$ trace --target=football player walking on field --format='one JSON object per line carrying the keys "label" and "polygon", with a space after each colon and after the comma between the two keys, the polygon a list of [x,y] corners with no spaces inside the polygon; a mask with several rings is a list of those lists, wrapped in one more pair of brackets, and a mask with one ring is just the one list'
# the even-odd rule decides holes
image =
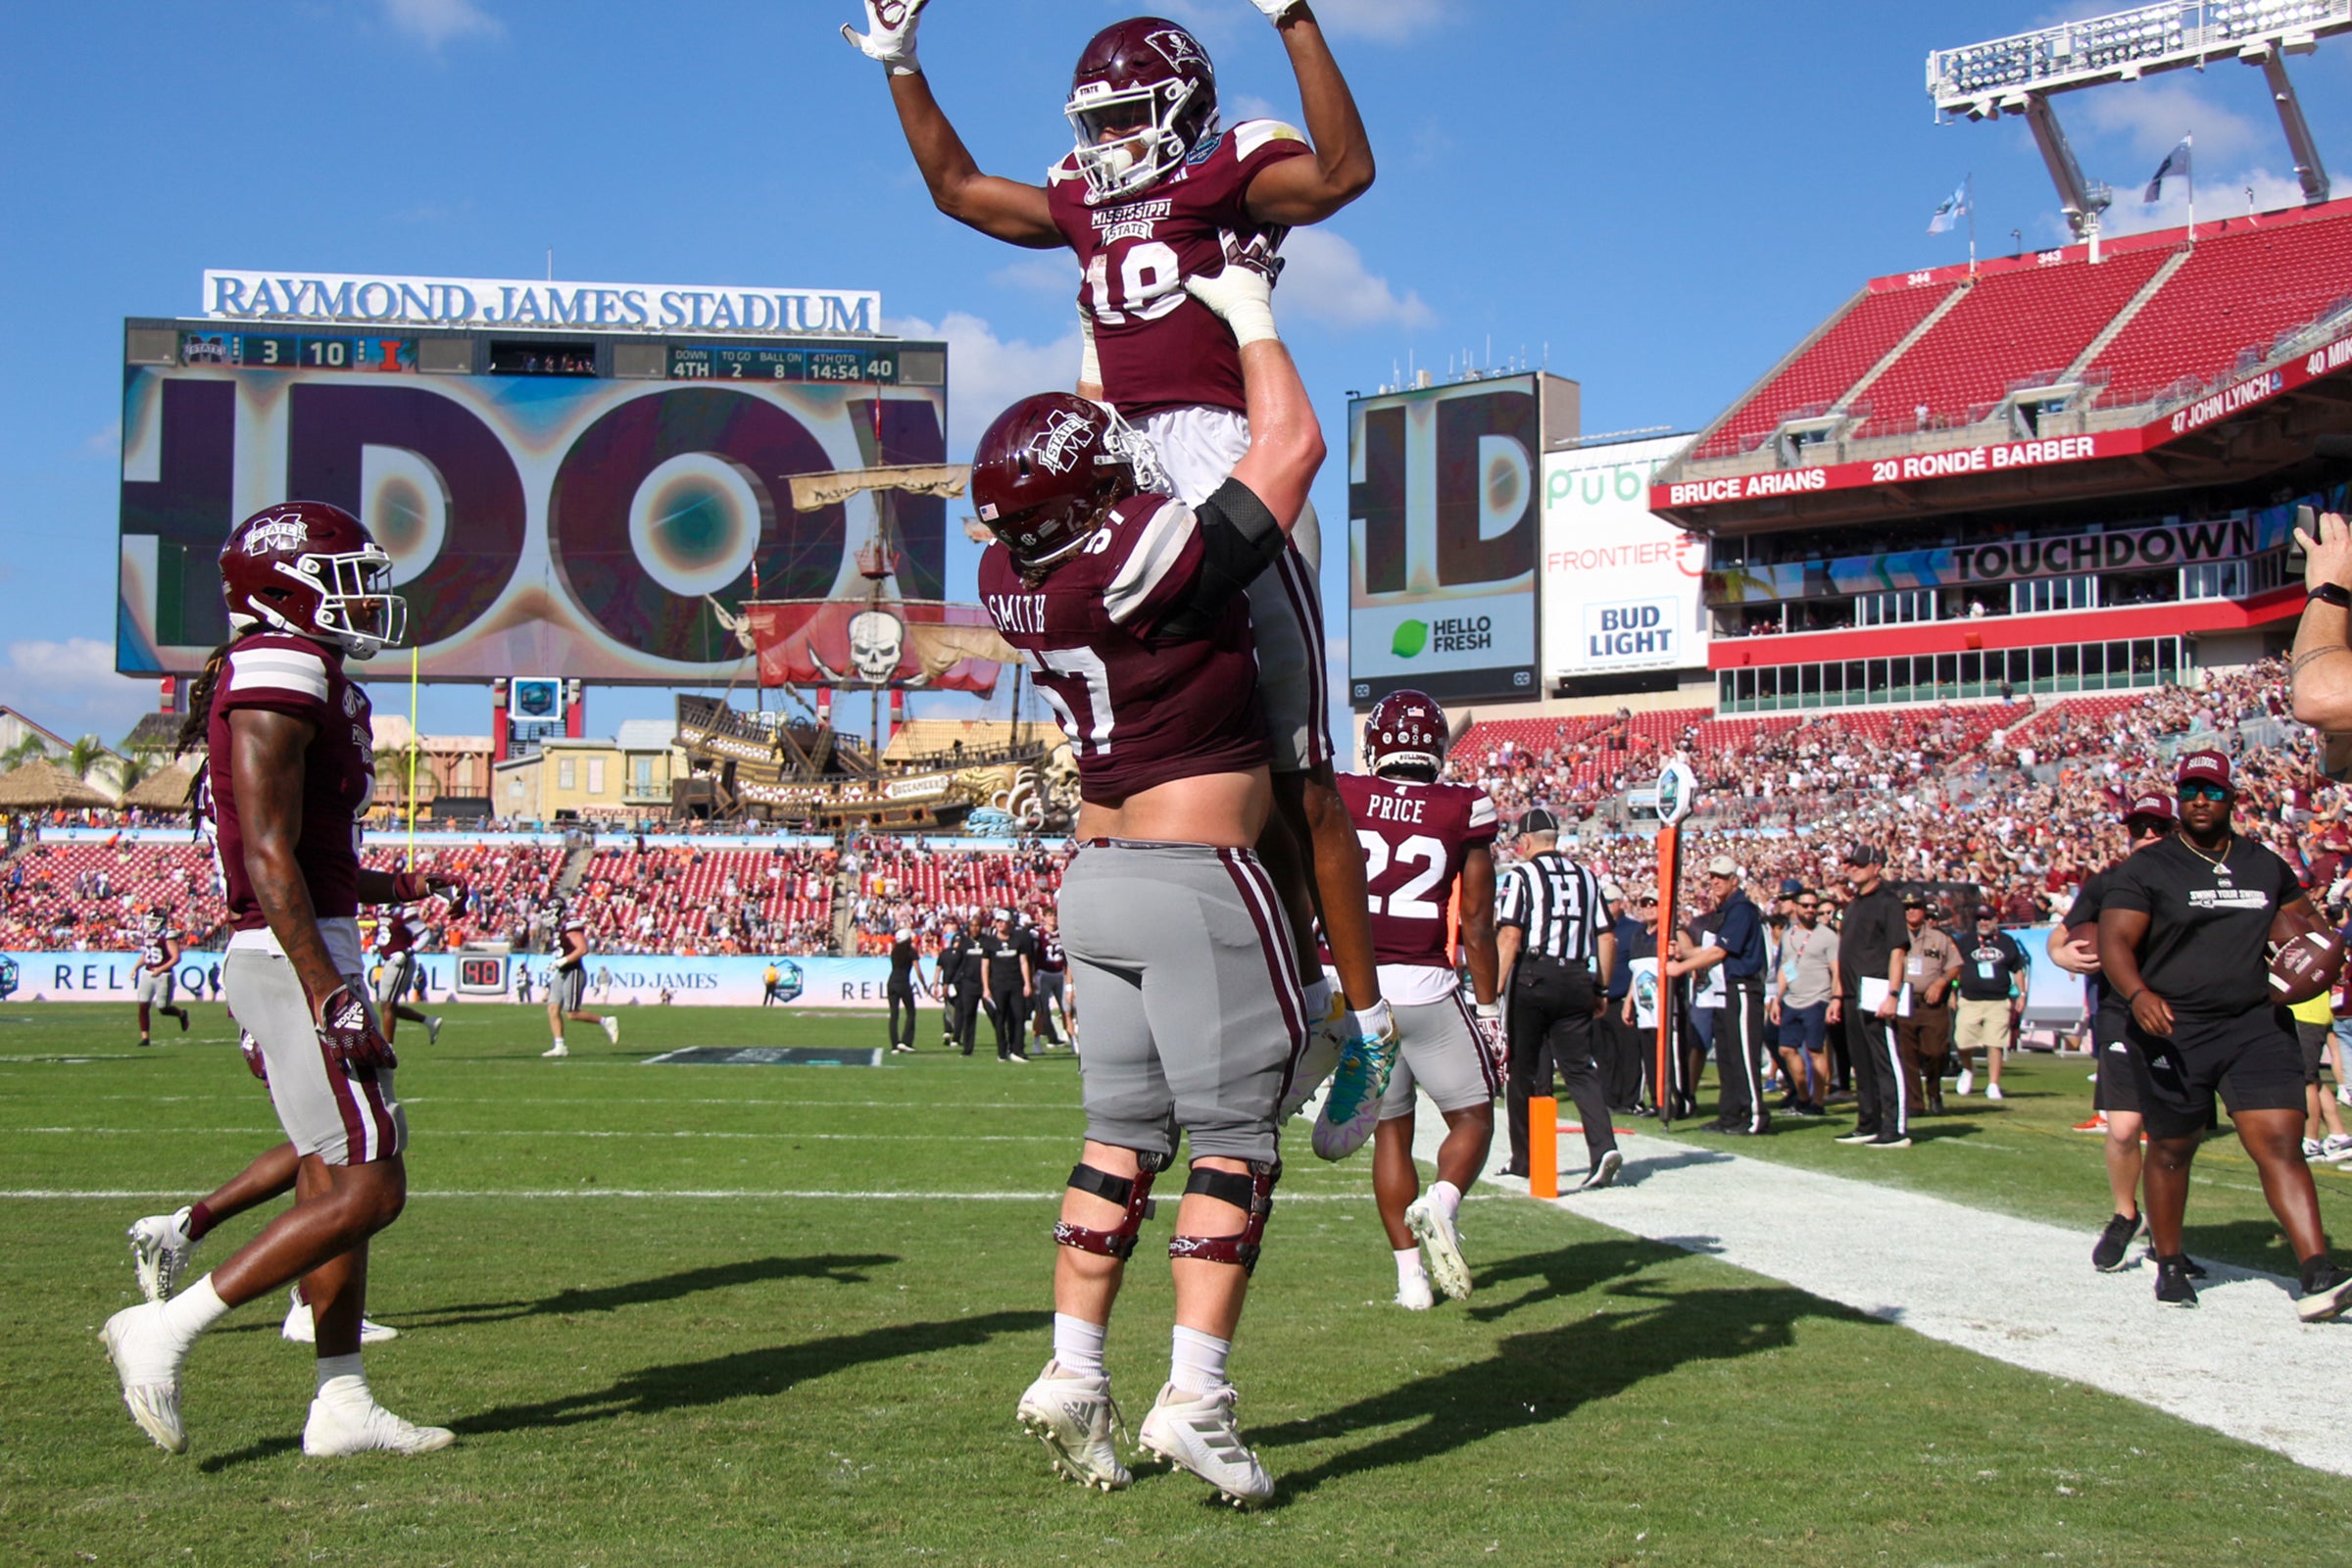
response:
{"label": "football player walking on field", "polygon": [[[1375,704],[1365,720],[1364,755],[1370,776],[1340,774],[1337,782],[1365,857],[1371,926],[1382,993],[1396,1011],[1399,1057],[1381,1102],[1374,1139],[1373,1177],[1377,1206],[1396,1260],[1398,1305],[1420,1311],[1433,1305],[1431,1278],[1449,1298],[1467,1298],[1472,1283],[1455,1225],[1460,1201],[1488,1156],[1494,1133],[1493,1102],[1502,1086],[1490,1043],[1499,1031],[1493,846],[1498,826],[1494,803],[1481,788],[1439,781],[1450,736],[1443,709],[1424,693],[1400,689]],[[1430,1094],[1448,1129],[1437,1154],[1438,1180],[1423,1198],[1413,1152],[1417,1088]],[[1458,884],[1461,935],[1479,1017],[1475,1020],[1461,1000],[1448,908]]]}
{"label": "football player walking on field", "polygon": [[620,1027],[617,1016],[597,1014],[582,1009],[586,983],[585,959],[589,955],[586,914],[574,905],[558,907],[556,922],[559,930],[557,959],[550,976],[547,1004],[553,1045],[542,1056],[562,1059],[569,1054],[563,1028],[566,1020],[596,1023],[616,1046]]}
{"label": "football player walking on field", "polygon": [[1190,1142],[1191,1168],[1170,1244],[1175,1311],[1170,1376],[1137,1434],[1143,1450],[1202,1477],[1237,1504],[1268,1498],[1274,1484],[1239,1433],[1227,1362],[1279,1174],[1276,1112],[1306,1028],[1297,961],[1272,884],[1252,850],[1273,808],[1245,588],[1282,553],[1325,450],[1311,406],[1274,327],[1267,278],[1242,267],[1188,285],[1233,324],[1242,346],[1253,439],[1235,474],[1199,508],[1142,490],[1107,410],[1065,393],[1017,402],[980,439],[971,473],[978,517],[996,536],[979,564],[979,592],[999,631],[1033,663],[1074,739],[1083,802],[1059,900],[1065,955],[1087,997],[1088,1042],[1078,1060],[1087,1129],[1055,1231],[1054,1357],[1017,1403],[1018,1420],[1045,1443],[1059,1472],[1108,1491],[1131,1482],[1110,1439],[1115,1415],[1103,1357],[1108,1322],[1158,1172],[1172,1160],[1178,1131]]}
{"label": "football player walking on field", "polygon": [[299,1157],[296,1203],[213,1271],[171,1298],[118,1311],[101,1332],[134,1420],[168,1451],[187,1446],[180,1409],[181,1372],[195,1341],[231,1309],[300,1279],[314,1317],[318,1386],[302,1438],[306,1454],[325,1457],[377,1449],[414,1453],[448,1446],[452,1432],[412,1425],[377,1404],[362,1369],[360,1349],[369,1238],[396,1220],[405,1202],[406,1119],[392,1087],[396,1060],[363,996],[364,956],[355,915],[361,903],[410,902],[429,891],[417,875],[363,869],[356,852],[374,785],[368,700],[343,669],[345,656],[368,658],[401,640],[406,607],[389,590],[393,562],[352,515],[323,503],[292,502],[255,514],[230,532],[220,561],[231,635],[195,683],[183,744],[205,735],[210,759],[201,777],[234,933],[225,959],[227,1003],[258,1045],[273,1104]]}
{"label": "football player walking on field", "polygon": [[[1186,287],[1245,254],[1275,273],[1274,252],[1291,226],[1320,222],[1368,190],[1376,172],[1360,114],[1305,0],[1250,0],[1277,27],[1297,76],[1308,135],[1271,119],[1221,124],[1212,64],[1197,37],[1173,22],[1146,16],[1104,27],[1082,51],[1064,110],[1078,144],[1036,185],[982,173],[939,106],[915,55],[916,30],[927,0],[866,0],[868,32],[843,31],[862,52],[886,65],[895,110],[937,208],[972,228],[1026,249],[1071,249],[1084,274],[1078,304],[1085,347],[1076,389],[1140,427],[1172,497],[1197,508],[1232,473],[1251,443],[1235,334]],[[1367,925],[1361,856],[1332,779],[1316,519],[1310,505],[1292,523],[1289,543],[1247,590],[1272,755],[1275,824],[1258,847],[1282,894],[1314,1025],[1314,1054],[1299,1075],[1308,1087],[1338,1066],[1349,1102],[1365,1110],[1318,1151],[1337,1158],[1365,1141],[1395,1054],[1389,1029],[1361,1027],[1380,1003]],[[1353,1020],[1343,1017],[1314,959],[1317,912]]]}
{"label": "football player walking on field", "polygon": [[185,1007],[174,1005],[175,968],[182,948],[177,933],[171,927],[167,910],[151,909],[145,917],[135,982],[139,1034],[138,1047],[150,1047],[151,1007],[177,1021],[183,1035],[189,1029],[190,1017]]}

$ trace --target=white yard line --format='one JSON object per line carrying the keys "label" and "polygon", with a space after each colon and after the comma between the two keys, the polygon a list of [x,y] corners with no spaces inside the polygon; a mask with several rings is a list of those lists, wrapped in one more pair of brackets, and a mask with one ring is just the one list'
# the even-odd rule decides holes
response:
{"label": "white yard line", "polygon": [[[1557,1200],[1552,1205],[1614,1229],[1706,1255],[1991,1358],[2113,1393],[2329,1472],[2352,1475],[2352,1408],[2336,1397],[2352,1326],[2302,1324],[2295,1314],[2290,1281],[2210,1260],[2195,1311],[2158,1306],[2148,1264],[2103,1276],[2088,1263],[2095,1233],[2018,1218],[1859,1179],[1824,1174],[1692,1145],[1645,1131],[1622,1142],[1627,1167],[1614,1188]],[[1582,1137],[1562,1132],[1563,1189],[1583,1174]],[[1435,1152],[1434,1117],[1423,1117],[1416,1144],[1424,1159]],[[1854,1148],[1856,1169],[1908,1156]],[[1525,1182],[1505,1180],[1494,1185],[1524,1194]]]}

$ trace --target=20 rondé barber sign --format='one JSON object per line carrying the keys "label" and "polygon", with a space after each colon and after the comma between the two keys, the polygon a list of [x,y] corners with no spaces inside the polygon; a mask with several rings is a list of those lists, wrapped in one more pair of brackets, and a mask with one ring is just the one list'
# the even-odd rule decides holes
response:
{"label": "20 rond\u00e9 barber sign", "polygon": [[1901,457],[1652,485],[1648,501],[1653,511],[1665,512],[1754,500],[1930,480],[2132,456],[2154,449],[2352,365],[2352,334],[2347,334],[2297,361],[2252,375],[2187,404],[2167,416],[2135,428],[1913,454]]}

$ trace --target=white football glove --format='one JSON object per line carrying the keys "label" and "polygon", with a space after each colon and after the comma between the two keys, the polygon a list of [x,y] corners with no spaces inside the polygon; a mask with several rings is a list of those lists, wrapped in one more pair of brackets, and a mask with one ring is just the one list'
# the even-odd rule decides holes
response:
{"label": "white football glove", "polygon": [[1482,1004],[1475,1006],[1475,1018],[1482,1045],[1496,1067],[1501,1069],[1507,1066],[1507,1055],[1504,1021],[1498,1004]]}
{"label": "white football glove", "polygon": [[863,0],[869,31],[861,35],[848,23],[842,25],[843,37],[866,56],[889,67],[894,75],[919,74],[920,68],[916,53],[916,33],[920,13],[930,0]]}
{"label": "white football glove", "polygon": [[1238,346],[1279,338],[1271,306],[1273,279],[1250,265],[1233,265],[1212,276],[1190,275],[1184,280],[1187,291],[1225,321],[1234,332]]}
{"label": "white football glove", "polygon": [[1251,4],[1271,22],[1278,25],[1289,17],[1304,7],[1305,0],[1250,0]]}

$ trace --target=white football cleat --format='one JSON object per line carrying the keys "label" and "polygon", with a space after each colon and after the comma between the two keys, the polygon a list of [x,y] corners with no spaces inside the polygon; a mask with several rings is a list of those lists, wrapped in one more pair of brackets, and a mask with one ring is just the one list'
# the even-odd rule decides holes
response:
{"label": "white football cleat", "polygon": [[364,1405],[314,1398],[302,1438],[303,1452],[310,1457],[337,1457],[374,1450],[410,1454],[433,1451],[453,1445],[456,1434],[447,1428],[417,1426],[394,1415],[371,1398]]}
{"label": "white football cleat", "polygon": [[1129,1487],[1133,1477],[1118,1456],[1112,1434],[1121,1425],[1106,1377],[1091,1378],[1061,1370],[1057,1361],[1049,1361],[1037,1380],[1022,1395],[1016,1407],[1016,1421],[1047,1447],[1054,1472],[1088,1488],[1111,1492]]}
{"label": "white football cleat", "polygon": [[620,1032],[619,1021],[616,1015],[605,1015],[599,1022],[610,1043],[617,1045]]}
{"label": "white football cleat", "polygon": [[1313,1098],[1337,1068],[1346,1032],[1347,1012],[1344,1000],[1335,990],[1326,1015],[1308,1023],[1305,1042],[1294,1066],[1291,1083],[1278,1107],[1278,1124],[1289,1120]]}
{"label": "white football cleat", "polygon": [[104,1325],[100,1335],[121,1381],[124,1402],[137,1425],[168,1452],[185,1452],[188,1444],[180,1413],[181,1370],[185,1358],[162,1324],[164,1308],[160,1302],[151,1302],[118,1311]]}
{"label": "white football cleat", "polygon": [[1429,1277],[1425,1274],[1416,1274],[1407,1278],[1401,1278],[1395,1298],[1395,1304],[1407,1310],[1418,1311],[1430,1310],[1434,1305],[1434,1297]]}
{"label": "white football cleat", "polygon": [[436,1044],[445,1019],[436,1015],[429,1015],[424,1019],[427,1032],[428,1046]]}
{"label": "white football cleat", "polygon": [[1212,1484],[1223,1498],[1241,1507],[1271,1498],[1275,1487],[1272,1479],[1241,1438],[1235,1416],[1237,1393],[1230,1385],[1199,1396],[1183,1396],[1172,1383],[1164,1386],[1138,1432],[1138,1446],[1143,1451]]}
{"label": "white football cleat", "polygon": [[127,1233],[137,1281],[146,1299],[151,1302],[165,1301],[173,1294],[197,1244],[186,1233],[190,1209],[184,1206],[172,1214],[151,1216],[136,1220]]}
{"label": "white football cleat", "polygon": [[[292,1290],[291,1306],[281,1329],[281,1337],[288,1342],[303,1344],[316,1344],[315,1325],[311,1308],[301,1296],[299,1286]],[[364,1346],[398,1339],[400,1331],[395,1328],[377,1323],[363,1317],[361,1339]]]}
{"label": "white football cleat", "polygon": [[559,1058],[567,1057],[569,1054],[566,1044],[558,1043],[549,1050],[541,1054],[543,1058]]}
{"label": "white football cleat", "polygon": [[1436,1287],[1452,1300],[1466,1299],[1472,1293],[1472,1277],[1460,1250],[1457,1230],[1424,1196],[1408,1206],[1403,1217],[1409,1230],[1421,1244]]}

